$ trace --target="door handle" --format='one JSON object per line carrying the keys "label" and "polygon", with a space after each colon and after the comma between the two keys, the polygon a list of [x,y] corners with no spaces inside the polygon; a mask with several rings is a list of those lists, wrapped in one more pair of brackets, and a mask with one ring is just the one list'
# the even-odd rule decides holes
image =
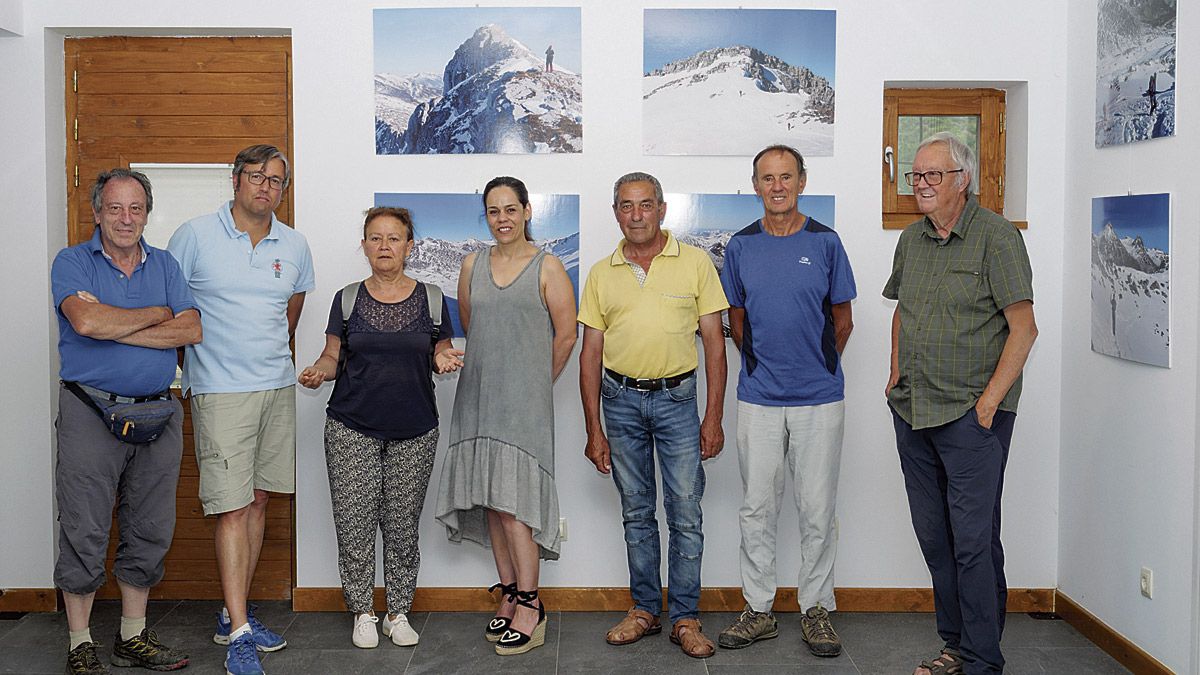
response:
{"label": "door handle", "polygon": [[884,152],[884,162],[889,166],[889,181],[894,184],[896,181],[896,168],[893,148],[890,145],[885,147]]}

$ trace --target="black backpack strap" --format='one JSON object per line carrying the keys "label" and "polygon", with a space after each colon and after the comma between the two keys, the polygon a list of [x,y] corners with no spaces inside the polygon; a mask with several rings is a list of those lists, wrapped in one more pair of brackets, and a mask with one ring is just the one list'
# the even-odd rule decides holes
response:
{"label": "black backpack strap", "polygon": [[348,323],[360,289],[364,282],[357,281],[346,285],[341,292],[342,328],[338,363],[336,376],[340,377],[343,372],[348,353]]}

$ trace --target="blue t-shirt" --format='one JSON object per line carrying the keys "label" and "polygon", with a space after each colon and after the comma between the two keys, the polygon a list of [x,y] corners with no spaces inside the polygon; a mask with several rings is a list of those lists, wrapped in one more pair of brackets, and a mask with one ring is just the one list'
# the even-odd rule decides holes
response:
{"label": "blue t-shirt", "polygon": [[848,258],[837,233],[809,217],[800,230],[784,238],[765,233],[760,219],[737,233],[728,242],[721,279],[730,306],[746,309],[741,355],[742,367],[737,389],[738,400],[765,406],[819,405],[844,399],[844,378],[836,348],[831,306],[855,299],[856,288]]}
{"label": "blue t-shirt", "polygon": [[[365,284],[360,286],[347,327],[347,351],[343,372],[339,373],[327,409],[328,415],[350,428],[370,437],[388,440],[402,440],[422,436],[438,425],[438,413],[434,396],[432,335],[434,328],[424,284],[418,283],[408,298],[395,303],[383,303],[371,296]],[[341,338],[343,326],[341,290],[333,298],[326,333]],[[443,296],[438,340],[453,338],[453,331],[447,304]]]}
{"label": "blue t-shirt", "polygon": [[167,248],[177,259],[201,312],[204,337],[200,344],[187,347],[183,375],[183,389],[194,394],[262,391],[289,386],[295,383],[295,370],[289,345],[287,306],[293,294],[311,291],[315,285],[311,254],[305,237],[272,216],[270,232],[254,247],[247,233],[236,229],[229,202],[214,213],[185,222],[172,236]]}
{"label": "blue t-shirt", "polygon": [[175,378],[176,348],[161,349],[123,344],[112,340],[100,340],[78,335],[61,309],[61,303],[81,290],[91,293],[103,304],[125,309],[159,306],[169,307],[175,314],[197,308],[176,260],[165,250],[154,248],[141,241],[144,258],[129,278],[104,254],[98,227],[91,240],[59,251],[52,265],[51,276],[53,299],[59,326],[60,377],[116,394],[134,397],[146,396],[165,391]]}

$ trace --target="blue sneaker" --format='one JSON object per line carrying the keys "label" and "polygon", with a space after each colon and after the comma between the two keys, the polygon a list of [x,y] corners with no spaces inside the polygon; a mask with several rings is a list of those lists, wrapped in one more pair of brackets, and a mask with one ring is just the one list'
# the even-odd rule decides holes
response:
{"label": "blue sneaker", "polygon": [[226,675],[265,675],[260,662],[254,640],[250,634],[244,634],[229,643],[225,664]]}
{"label": "blue sneaker", "polygon": [[[267,653],[277,651],[287,646],[286,639],[269,629],[254,616],[255,605],[250,605],[247,612],[249,624],[251,628],[254,642],[258,651]],[[219,611],[216,615],[217,621],[217,628],[212,640],[219,645],[230,645],[229,636],[232,630],[231,622],[225,618]]]}

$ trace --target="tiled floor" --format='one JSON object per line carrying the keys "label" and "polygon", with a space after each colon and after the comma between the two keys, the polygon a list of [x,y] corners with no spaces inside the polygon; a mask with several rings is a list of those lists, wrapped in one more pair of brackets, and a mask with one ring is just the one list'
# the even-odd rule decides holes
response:
{"label": "tiled floor", "polygon": [[[498,657],[481,635],[488,615],[475,613],[414,614],[411,621],[422,637],[416,648],[397,648],[384,638],[376,650],[357,650],[350,643],[351,619],[342,613],[293,613],[288,602],[264,603],[256,615],[288,639],[288,648],[263,657],[264,669],[272,675],[397,673],[442,675],[461,673],[613,673],[779,675],[813,674],[819,675],[911,673],[914,664],[937,653],[940,646],[931,614],[844,613],[833,616],[845,648],[842,657],[821,660],[810,655],[799,638],[799,614],[779,613],[780,637],[740,650],[720,650],[706,661],[688,658],[662,634],[625,647],[612,647],[603,642],[604,631],[621,617],[618,613],[551,613],[545,646],[522,656]],[[1008,674],[1053,673],[1059,675],[1124,673],[1128,672],[1063,621],[1036,619],[1024,614],[1010,614],[1004,640]],[[18,620],[0,620],[0,673],[35,675],[64,672],[67,633],[64,614],[28,614]],[[192,660],[185,673],[223,674],[224,648],[211,643],[217,602],[152,602],[150,621],[164,643],[187,650]],[[109,648],[119,620],[119,603],[98,602],[94,611],[91,634]],[[735,618],[735,614],[706,614],[701,617],[711,639]],[[131,672],[114,667],[114,673]]]}

